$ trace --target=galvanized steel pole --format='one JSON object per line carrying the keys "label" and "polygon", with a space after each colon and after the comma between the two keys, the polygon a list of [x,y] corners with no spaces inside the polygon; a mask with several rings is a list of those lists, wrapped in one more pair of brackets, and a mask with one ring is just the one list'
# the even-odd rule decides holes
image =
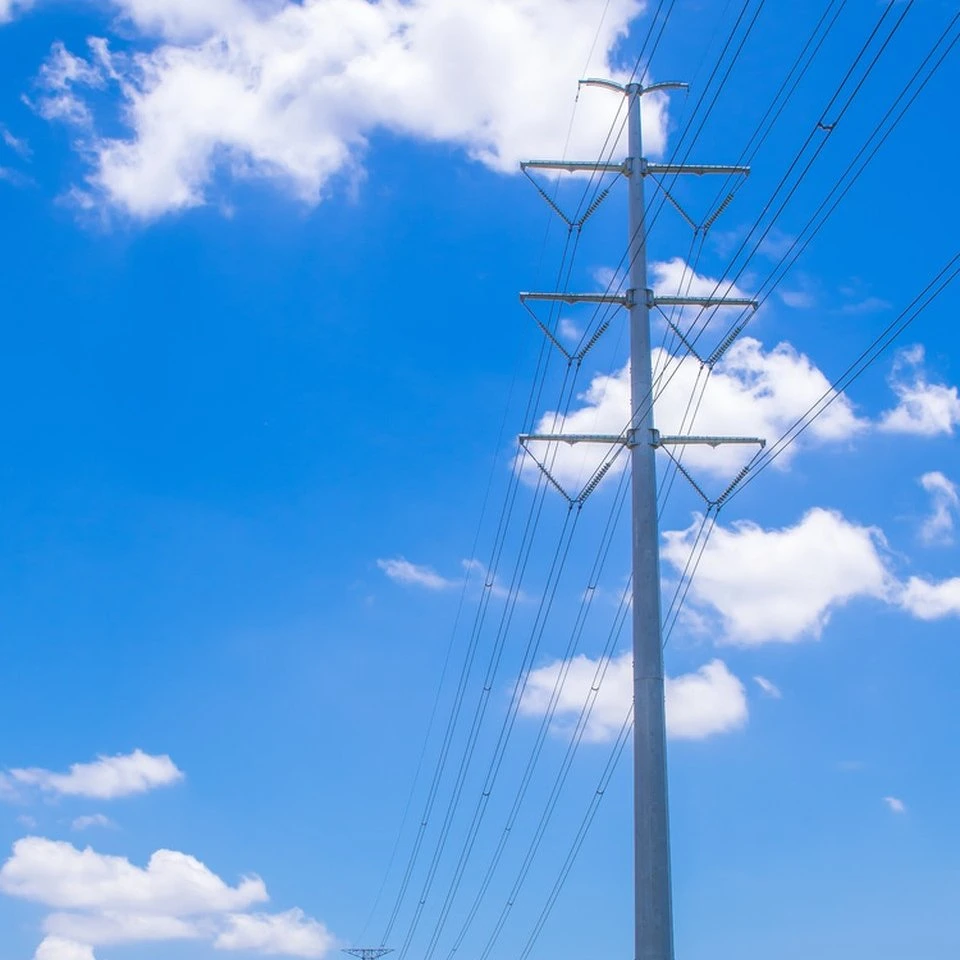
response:
{"label": "galvanized steel pole", "polygon": [[664,677],[661,632],[661,610],[651,343],[647,282],[644,181],[641,115],[642,85],[634,83],[627,86],[629,116],[628,139],[629,243],[631,303],[629,307],[632,427],[632,573],[634,681],[635,960],[674,960],[667,784]]}
{"label": "galvanized steel pole", "polygon": [[[631,423],[624,435],[533,434],[520,437],[520,442],[625,444],[629,447],[632,467],[632,555],[634,735],[635,960],[674,960],[667,783],[665,693],[662,646],[658,523],[655,453],[657,446],[691,444],[764,444],[762,438],[688,435],[661,437],[654,425],[650,309],[657,305],[757,308],[756,300],[738,297],[657,297],[647,288],[647,267],[644,183],[645,175],[747,175],[749,167],[694,164],[648,164],[643,160],[641,102],[644,93],[687,88],[685,83],[661,82],[645,87],[638,83],[623,85],[607,79],[587,78],[580,84],[608,88],[628,98],[628,156],[624,163],[537,160],[524,162],[522,168],[621,174],[627,178],[629,207],[629,287],[625,295],[555,292],[521,294],[521,300],[614,303],[628,311],[630,328],[631,394]],[[683,215],[697,231],[705,231],[729,202],[730,197],[699,227]],[[697,356],[680,331],[672,327],[693,356]],[[538,461],[555,487],[563,488]]]}

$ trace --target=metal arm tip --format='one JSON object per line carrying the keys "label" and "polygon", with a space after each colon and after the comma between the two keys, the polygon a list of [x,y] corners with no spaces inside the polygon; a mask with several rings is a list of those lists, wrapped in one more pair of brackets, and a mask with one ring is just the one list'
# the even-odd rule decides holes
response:
{"label": "metal arm tip", "polygon": [[586,78],[578,81],[578,87],[587,86],[595,86],[607,88],[621,93],[625,93],[626,89],[623,85],[609,79],[597,78]]}

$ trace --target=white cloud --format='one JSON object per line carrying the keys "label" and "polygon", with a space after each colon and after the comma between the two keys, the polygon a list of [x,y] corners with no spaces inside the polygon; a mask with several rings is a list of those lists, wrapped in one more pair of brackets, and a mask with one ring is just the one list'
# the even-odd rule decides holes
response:
{"label": "white cloud", "polygon": [[[690,603],[720,615],[724,642],[751,645],[774,641],[791,642],[819,636],[832,611],[858,596],[888,600],[896,590],[881,553],[885,543],[879,529],[855,525],[836,512],[815,507],[792,527],[767,530],[751,522],[739,521],[726,528],[717,524],[701,557],[689,594]],[[687,530],[664,532],[663,559],[680,572],[684,568],[701,524],[697,517]]]}
{"label": "white cloud", "polygon": [[182,41],[199,40],[218,30],[228,31],[255,17],[255,12],[251,4],[238,0],[204,0],[198,3],[194,0],[113,0],[113,4],[118,10],[121,18],[145,33]]}
{"label": "white cloud", "polygon": [[8,129],[4,126],[0,125],[0,134],[5,145],[11,150],[18,154],[22,158],[29,159],[32,154],[31,148],[25,139],[17,137]]}
{"label": "white cloud", "polygon": [[626,272],[621,268],[619,271],[605,265],[593,268],[590,272],[595,284],[602,290],[614,290],[623,289],[628,283],[628,277]]}
{"label": "white cloud", "polygon": [[887,301],[875,296],[870,296],[858,301],[846,304],[839,309],[841,313],[847,315],[861,315],[879,312],[890,309],[891,304]]}
{"label": "white cloud", "polygon": [[886,804],[890,811],[896,814],[902,814],[906,813],[906,806],[902,800],[893,796],[888,796],[883,798],[884,803]]}
{"label": "white cloud", "polygon": [[71,826],[72,830],[81,831],[93,827],[112,828],[116,826],[114,822],[108,817],[99,813],[97,814],[79,816],[72,821]]}
{"label": "white cloud", "polygon": [[575,344],[579,342],[582,336],[582,332],[573,321],[563,316],[558,323],[558,335],[569,343]]}
{"label": "white cloud", "polygon": [[100,89],[106,85],[104,73],[108,55],[104,44],[91,42],[89,62],[69,52],[59,40],[53,46],[49,56],[41,69],[38,82],[45,93],[34,105],[41,116],[48,120],[55,120],[82,126],[92,123],[92,115],[87,105],[75,91],[77,87]]}
{"label": "white cloud", "polygon": [[325,926],[296,909],[275,915],[243,912],[268,900],[266,888],[258,877],[245,877],[235,886],[230,886],[194,857],[167,849],[155,852],[144,869],[123,857],[100,854],[89,847],[81,850],[68,843],[29,836],[15,843],[12,854],[0,869],[0,891],[52,909],[42,925],[46,936],[35,956],[42,960],[91,960],[93,947],[111,944],[203,940],[222,950],[248,950],[295,957],[320,958],[330,951],[335,941]]}
{"label": "white cloud", "polygon": [[228,927],[219,934],[213,944],[218,950],[250,950],[269,955],[281,955],[306,958],[322,958],[333,949],[336,941],[324,925],[308,917],[301,910],[295,909],[277,915],[256,914],[238,914],[227,917]]}
{"label": "white cloud", "polygon": [[[555,732],[568,734],[572,731],[593,687],[599,683],[599,689],[589,718],[584,727],[583,738],[589,742],[612,741],[620,730],[633,698],[632,655],[628,652],[610,660],[604,672],[600,661],[580,655],[567,662],[556,661],[529,672],[519,711],[526,716],[542,716],[547,712],[561,673],[566,675],[555,704]],[[741,728],[749,717],[744,687],[721,660],[713,660],[696,672],[666,679],[667,734],[674,739],[700,739]]]}
{"label": "white cloud", "polygon": [[34,0],[0,0],[0,24],[7,23],[16,16],[21,14],[33,6]]}
{"label": "white cloud", "polygon": [[756,675],[753,679],[765,696],[774,699],[782,699],[782,693],[778,686],[768,679],[762,676]]}
{"label": "white cloud", "polygon": [[729,671],[723,661],[715,659],[695,672],[666,680],[667,734],[673,738],[698,740],[720,733],[730,732],[747,725],[748,709],[744,687],[740,680]]}
{"label": "white cloud", "polygon": [[[377,566],[392,580],[402,585],[420,587],[434,591],[439,591],[463,586],[464,580],[447,579],[430,567],[411,563],[402,557],[388,559],[377,559]],[[484,563],[476,559],[465,559],[460,562],[466,577],[472,583],[475,579],[484,589],[488,589],[492,596],[503,599],[512,596],[519,601],[527,598],[522,591],[516,589],[512,591],[491,574]]]}
{"label": "white cloud", "polygon": [[960,422],[960,397],[957,387],[944,384],[929,383],[923,367],[925,354],[923,346],[917,345],[900,351],[894,364],[890,384],[898,399],[898,405],[881,416],[878,426],[883,431],[929,437],[940,435],[953,435],[954,429]]}
{"label": "white cloud", "polygon": [[[768,529],[745,520],[726,527],[716,524],[701,556],[688,595],[689,608],[702,633],[711,629],[710,616],[719,618],[719,627],[712,630],[718,642],[750,646],[771,642],[793,642],[819,637],[832,612],[856,598],[873,598],[925,621],[960,615],[960,576],[937,582],[914,576],[900,582],[890,567],[882,530],[852,523],[835,511],[814,507],[792,526]],[[688,529],[663,532],[662,559],[679,573],[685,568],[703,519],[696,515]],[[767,692],[765,678],[754,677],[759,686]]]}
{"label": "white cloud", "polygon": [[120,912],[108,909],[102,911],[82,913],[60,912],[54,913],[45,918],[44,929],[46,933],[76,942],[96,945],[200,939],[210,935],[213,929],[210,920],[185,919],[164,914]]}
{"label": "white cloud", "polygon": [[797,238],[774,227],[764,237],[759,245],[758,252],[769,259],[778,261],[787,256],[797,241]]}
{"label": "white cloud", "polygon": [[937,471],[924,474],[919,481],[922,487],[931,497],[931,513],[923,522],[919,531],[920,539],[927,544],[949,545],[953,541],[954,515],[960,505],[960,495],[955,484],[942,473]]}
{"label": "white cloud", "polygon": [[376,561],[377,565],[391,580],[404,585],[420,586],[430,590],[443,590],[457,585],[456,581],[450,580],[440,575],[430,567],[414,564],[402,557],[388,559],[380,559]]}
{"label": "white cloud", "polygon": [[167,755],[153,756],[138,749],[128,755],[102,756],[92,763],[73,764],[67,773],[58,773],[40,768],[13,769],[6,776],[7,782],[23,787],[35,787],[43,792],[66,796],[78,796],[101,799],[113,799],[143,793],[156,788],[172,785],[182,780],[184,775]]}
{"label": "white cloud", "polygon": [[38,947],[34,956],[34,960],[96,960],[91,946],[54,936],[45,938]]}
{"label": "white cloud", "polygon": [[797,290],[795,291],[787,290],[778,291],[779,297],[786,306],[795,309],[809,309],[816,305],[816,301],[813,295],[807,291]]}
{"label": "white cloud", "polygon": [[[126,138],[101,137],[89,126],[84,151],[91,163],[87,193],[137,217],[148,218],[204,203],[215,175],[222,170],[237,178],[278,180],[306,202],[318,202],[336,175],[356,177],[371,134],[379,130],[455,146],[496,171],[513,172],[524,156],[561,154],[566,139],[572,101],[581,72],[627,78],[611,61],[614,50],[643,6],[640,0],[413,0],[280,0],[253,8],[224,0],[211,4],[125,0],[125,14],[142,28],[164,33],[164,40],[145,52],[88,61],[100,84],[111,78],[119,94]],[[620,103],[607,92],[585,90],[568,154],[591,156],[600,148]],[[644,100],[646,143],[651,156],[663,150],[666,98],[653,94]],[[85,76],[79,76],[68,85],[75,98],[84,95]],[[590,62],[586,62],[599,23],[600,29]],[[63,90],[53,89],[54,100],[63,99]]]}
{"label": "white cloud", "polygon": [[[833,393],[825,375],[807,357],[785,342],[768,351],[756,338],[742,337],[732,345],[716,365],[706,387],[705,398],[692,424],[689,419],[689,399],[703,376],[700,363],[692,356],[655,349],[652,353],[653,370],[658,372],[655,423],[663,435],[691,433],[758,437],[772,443],[823,396]],[[621,434],[630,424],[630,372],[628,364],[613,374],[597,374],[578,398],[581,403],[564,417],[554,411],[543,414],[533,433]],[[596,444],[550,444],[530,442],[529,450],[571,494],[575,494],[617,450]],[[849,399],[841,394],[812,424],[805,435],[807,442],[842,442],[868,428],[868,422],[858,417]],[[690,446],[684,450],[684,465],[727,481],[756,451],[755,447],[729,445],[720,447]],[[655,286],[659,292],[683,290],[693,296],[712,295],[718,287],[715,279],[690,272],[681,259],[651,265]],[[785,469],[803,444],[793,444],[773,464]],[[535,480],[537,468],[528,458],[520,458],[526,478]],[[719,295],[743,296],[743,292],[729,284],[720,284]],[[627,458],[620,456],[612,469],[624,469]]]}
{"label": "white cloud", "polygon": [[[717,297],[731,297],[746,298],[748,293],[730,280],[719,281],[706,275],[699,274],[681,257],[675,257],[669,260],[652,262],[649,268],[651,284],[655,294],[666,296]],[[700,308],[683,308],[697,312]],[[665,309],[670,316],[670,307]]]}
{"label": "white cloud", "polygon": [[909,578],[903,587],[899,599],[900,605],[908,612],[919,619],[929,621],[951,616],[960,616],[960,576],[936,583],[914,576]]}
{"label": "white cloud", "polygon": [[529,599],[527,594],[515,586],[511,587],[503,584],[499,578],[493,574],[482,561],[475,559],[464,559],[461,563],[468,577],[474,574],[485,589],[489,590],[492,596],[501,599],[513,598],[518,601],[524,601]]}
{"label": "white cloud", "polygon": [[235,887],[230,887],[193,856],[169,850],[159,850],[152,855],[146,868],[137,867],[124,857],[101,855],[89,847],[81,851],[69,843],[28,836],[16,842],[11,856],[0,869],[0,890],[9,895],[33,901],[56,909],[110,911],[119,913],[185,916],[210,912],[237,911],[267,899],[266,887],[258,877],[246,877]]}

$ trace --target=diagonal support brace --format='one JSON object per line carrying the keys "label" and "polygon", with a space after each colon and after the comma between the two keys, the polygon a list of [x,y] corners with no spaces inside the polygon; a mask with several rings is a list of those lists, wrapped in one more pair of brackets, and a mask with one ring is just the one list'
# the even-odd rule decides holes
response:
{"label": "diagonal support brace", "polygon": [[564,442],[570,445],[582,442],[599,443],[608,446],[628,447],[632,444],[621,435],[540,434],[531,434],[518,436],[519,444],[526,452],[546,479],[567,501],[569,505],[581,507],[602,481],[617,459],[621,451],[619,450],[598,468],[576,496],[571,496],[552,474],[549,468],[529,449],[528,442]]}

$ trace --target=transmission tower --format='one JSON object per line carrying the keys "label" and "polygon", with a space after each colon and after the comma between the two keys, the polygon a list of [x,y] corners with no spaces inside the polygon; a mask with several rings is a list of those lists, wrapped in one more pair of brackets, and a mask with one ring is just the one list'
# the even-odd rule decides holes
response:
{"label": "transmission tower", "polygon": [[[756,309],[757,301],[727,297],[658,297],[648,288],[644,178],[695,174],[747,175],[749,167],[653,163],[644,159],[642,147],[641,101],[644,94],[667,89],[687,89],[684,83],[620,84],[604,79],[587,79],[581,84],[606,88],[628,99],[628,156],[622,163],[566,161],[531,161],[521,165],[523,169],[619,174],[627,179],[629,232],[629,288],[622,294],[574,294],[564,291],[520,295],[523,301],[538,300],[616,305],[627,312],[630,332],[631,421],[620,435],[533,434],[519,437],[525,449],[531,443],[595,443],[627,447],[632,467],[632,556],[634,735],[635,960],[674,960],[666,758],[665,693],[662,646],[656,470],[656,449],[667,450],[687,444],[764,443],[756,438],[684,436],[661,436],[654,426],[650,310],[659,306]],[[594,477],[603,477],[604,467]]]}
{"label": "transmission tower", "polygon": [[341,951],[361,960],[378,960],[382,957],[393,952],[392,948],[377,947],[379,948],[346,948]]}

